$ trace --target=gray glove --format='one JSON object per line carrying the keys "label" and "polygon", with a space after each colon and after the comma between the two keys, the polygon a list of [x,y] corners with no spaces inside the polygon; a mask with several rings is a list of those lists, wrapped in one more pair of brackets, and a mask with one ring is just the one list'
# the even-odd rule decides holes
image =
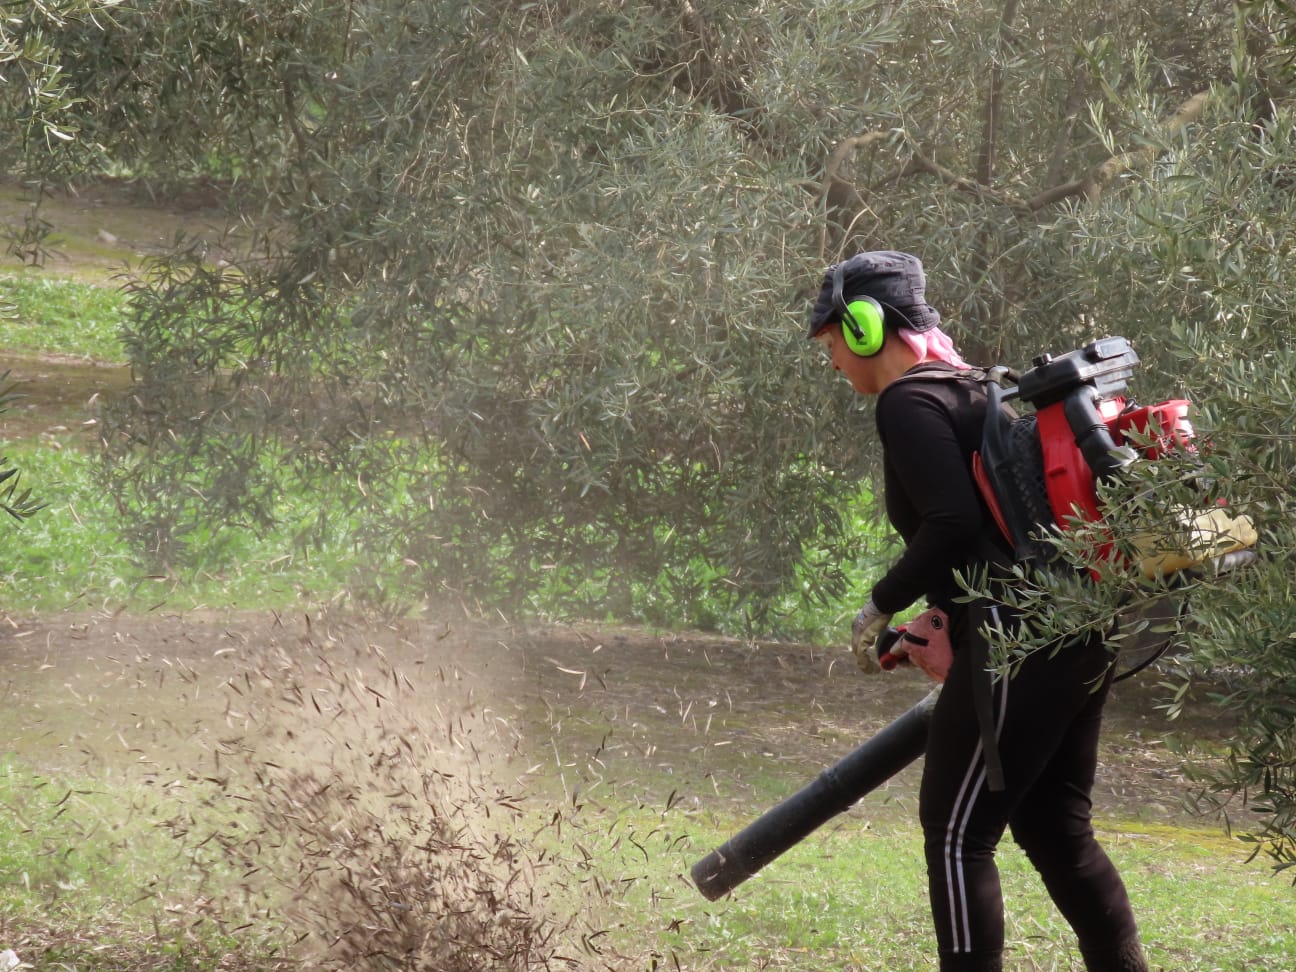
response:
{"label": "gray glove", "polygon": [[857,614],[852,624],[851,649],[861,670],[869,674],[873,674],[881,671],[875,649],[876,641],[891,620],[892,614],[881,612],[870,599]]}

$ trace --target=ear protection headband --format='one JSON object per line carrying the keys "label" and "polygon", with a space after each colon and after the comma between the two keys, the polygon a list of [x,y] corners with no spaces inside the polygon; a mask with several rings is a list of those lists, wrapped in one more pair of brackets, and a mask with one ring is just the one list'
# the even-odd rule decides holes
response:
{"label": "ear protection headband", "polygon": [[836,265],[833,272],[833,303],[842,313],[842,334],[847,347],[855,354],[865,358],[879,353],[884,340],[884,312],[881,304],[871,296],[861,295],[847,303],[844,298],[844,262]]}

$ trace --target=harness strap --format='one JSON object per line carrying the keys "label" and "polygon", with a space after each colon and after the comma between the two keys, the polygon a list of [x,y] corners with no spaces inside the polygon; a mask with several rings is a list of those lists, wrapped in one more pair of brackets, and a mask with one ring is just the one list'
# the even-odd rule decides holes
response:
{"label": "harness strap", "polygon": [[907,372],[897,378],[887,386],[888,390],[892,385],[904,382],[930,380],[963,380],[972,381],[983,385],[992,380],[988,369],[972,366],[964,368],[956,368],[952,370],[937,368]]}
{"label": "harness strap", "polygon": [[1001,793],[1005,788],[1004,774],[995,731],[993,705],[993,685],[992,674],[989,668],[989,642],[981,629],[989,614],[983,606],[970,613],[969,621],[974,625],[966,647],[971,653],[972,676],[971,681],[972,700],[981,740],[986,769],[988,790]]}
{"label": "harness strap", "polygon": [[[976,599],[968,616],[972,626],[967,645],[971,651],[973,704],[981,737],[986,765],[988,789],[1000,793],[1005,787],[1003,769],[998,747],[993,708],[993,674],[990,669],[990,641],[985,633],[991,612],[984,599]],[[984,531],[978,542],[978,556],[987,564],[1007,569],[1012,564],[1004,552]]]}

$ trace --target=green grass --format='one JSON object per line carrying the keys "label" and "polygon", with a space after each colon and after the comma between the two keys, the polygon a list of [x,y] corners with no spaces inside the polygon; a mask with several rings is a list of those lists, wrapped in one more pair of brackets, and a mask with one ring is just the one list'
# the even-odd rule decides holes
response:
{"label": "green grass", "polygon": [[[351,514],[339,509],[323,517],[334,533],[334,541],[307,548],[293,542],[295,525],[320,520],[322,493],[286,484],[276,498],[280,526],[259,536],[246,529],[223,530],[217,543],[194,538],[199,554],[188,567],[161,573],[145,571],[122,532],[123,518],[105,492],[96,454],[86,450],[75,432],[10,444],[3,454],[21,471],[21,485],[47,506],[28,521],[9,523],[13,541],[0,576],[5,588],[5,607],[12,612],[60,611],[71,607],[149,609],[164,605],[180,610],[196,607],[286,608],[345,599],[356,580],[357,561],[345,539]],[[826,644],[844,638],[859,597],[852,593],[833,604],[811,607],[788,597],[783,616],[784,627],[804,638]],[[593,599],[599,586],[589,581],[587,571],[573,569],[554,577],[548,590],[537,593],[537,604],[579,604]],[[399,590],[403,568],[394,554],[382,563],[366,550],[363,582]],[[744,618],[718,600],[712,610],[713,630],[736,635],[744,633]],[[639,620],[661,629],[679,628],[684,621],[676,614],[659,614]],[[639,595],[670,607],[661,589],[641,587]],[[693,568],[702,579],[715,572],[700,563]],[[875,533],[876,527],[861,520],[856,529]],[[872,565],[860,564],[860,576],[866,576]],[[585,579],[590,591],[575,587]]]}
{"label": "green grass", "polygon": [[[21,445],[6,452],[46,507],[26,522],[9,524],[11,544],[0,578],[5,588],[5,608],[12,613],[57,611],[75,608],[150,609],[164,604],[179,609],[233,606],[250,609],[280,608],[335,600],[344,591],[353,567],[345,551],[336,547],[316,552],[294,550],[289,527],[258,538],[247,531],[231,532],[218,563],[203,563],[191,569],[167,574],[148,573],[140,566],[118,528],[119,514],[102,489],[94,457],[75,449]],[[316,513],[310,494],[284,494],[279,509],[288,524]]]}
{"label": "green grass", "polygon": [[[0,872],[6,876],[0,895],[0,947],[12,947],[28,967],[97,970],[173,970],[186,972],[217,968],[227,954],[244,955],[254,964],[270,947],[251,930],[238,941],[199,921],[215,865],[210,854],[161,824],[180,810],[165,790],[129,783],[119,776],[99,779],[41,774],[12,756],[0,759]],[[231,886],[238,876],[226,875]]]}
{"label": "green grass", "polygon": [[43,276],[0,274],[0,346],[12,353],[54,353],[107,362],[124,360],[118,330],[125,317],[127,298],[119,288],[66,281]]}
{"label": "green grass", "polygon": [[[557,925],[577,909],[583,918],[562,953],[585,956],[577,968],[783,969],[830,972],[935,968],[919,831],[911,819],[870,826],[866,813],[854,812],[827,825],[719,901],[709,903],[694,890],[687,876],[692,863],[747,821],[724,814],[593,802],[533,803],[525,819],[498,822],[538,861],[555,884],[541,894],[535,907],[551,909]],[[254,916],[225,915],[226,920],[250,922],[235,938],[220,938],[211,927],[195,936],[178,926],[199,927],[197,902],[212,888],[200,887],[191,864],[211,831],[198,824],[179,836],[156,825],[164,815],[145,809],[160,800],[123,777],[90,780],[39,775],[12,759],[0,766],[0,865],[11,878],[0,892],[0,918],[12,928],[39,927],[41,946],[72,968],[141,968],[145,965],[95,963],[109,943],[127,956],[172,954],[174,962],[147,968],[200,969],[218,952],[235,968],[270,967],[267,939]],[[1260,863],[1245,864],[1239,844],[1211,831],[1172,827],[1144,828],[1100,821],[1100,837],[1126,879],[1153,967],[1162,972],[1243,972],[1296,969],[1296,929],[1290,921],[1292,887]],[[1081,966],[1070,934],[1021,852],[1006,840],[999,855],[1007,907],[1008,971],[1075,970]],[[156,927],[148,916],[170,908],[166,922]],[[324,901],[297,905],[327,910]],[[200,869],[211,880],[211,863]]]}
{"label": "green grass", "polygon": [[0,871],[13,877],[0,891],[0,897],[9,907],[61,905],[75,901],[74,909],[95,912],[110,904],[119,904],[120,888],[127,886],[141,887],[157,880],[158,875],[175,873],[177,846],[130,811],[139,798],[87,780],[56,781],[9,762],[0,766],[0,802],[9,825],[0,830]]}
{"label": "green grass", "polygon": [[[856,818],[816,833],[721,901],[709,903],[683,889],[673,895],[671,921],[678,921],[680,932],[661,934],[662,949],[696,962],[699,950],[711,955],[715,968],[776,968],[854,970],[935,968],[919,831],[909,822],[875,831]],[[1153,968],[1175,972],[1278,970],[1296,969],[1296,931],[1291,924],[1292,888],[1261,863],[1244,864],[1238,843],[1222,841],[1215,832],[1173,828],[1144,833],[1118,825],[1100,831],[1100,838],[1121,870],[1133,900]],[[999,853],[1007,912],[1008,970],[1069,970],[1081,967],[1072,936],[1022,853],[1007,840]],[[729,831],[714,833],[717,842]]]}

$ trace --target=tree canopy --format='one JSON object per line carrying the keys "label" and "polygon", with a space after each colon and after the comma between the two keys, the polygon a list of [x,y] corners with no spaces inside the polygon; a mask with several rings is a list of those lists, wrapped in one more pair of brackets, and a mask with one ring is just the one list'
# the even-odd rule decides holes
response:
{"label": "tree canopy", "polygon": [[[1055,4],[865,0],[478,3],[379,0],[53,0],[12,9],[3,27],[4,162],[33,181],[124,171],[141,180],[219,180],[261,231],[244,253],[215,265],[196,240],[140,270],[126,340],[138,385],[105,419],[109,482],[144,559],[182,564],[200,538],[270,522],[284,481],[310,486],[328,513],[300,519],[302,543],[349,542],[373,598],[428,591],[510,611],[565,597],[571,610],[705,625],[718,604],[743,606],[753,631],[776,631],[786,597],[830,597],[861,581],[847,518],[874,463],[869,412],[829,378],[801,329],[825,265],[860,248],[898,248],[923,256],[931,298],[969,359],[1018,363],[1113,332],[1129,337],[1144,359],[1137,394],[1189,396],[1229,503],[1261,525],[1264,559],[1248,573],[1200,581],[1191,659],[1250,671],[1231,700],[1249,721],[1228,785],[1258,786],[1275,800],[1273,849],[1291,860],[1293,775],[1292,436],[1292,107],[1290,8],[1280,0],[1224,6],[1070,0]],[[17,249],[34,253],[33,221]]]}

